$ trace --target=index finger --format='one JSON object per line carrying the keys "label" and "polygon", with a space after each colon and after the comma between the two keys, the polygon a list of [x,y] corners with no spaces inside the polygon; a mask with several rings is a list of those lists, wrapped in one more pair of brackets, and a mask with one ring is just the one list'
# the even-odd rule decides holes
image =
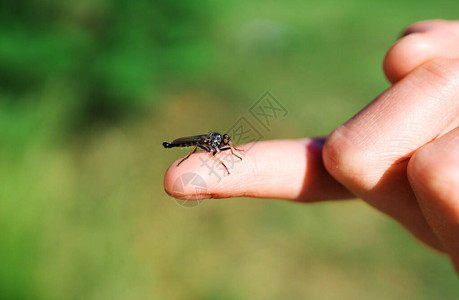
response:
{"label": "index finger", "polygon": [[265,141],[236,147],[247,151],[236,153],[244,159],[230,162],[231,153],[216,154],[226,164],[231,174],[229,176],[220,164],[213,159],[209,153],[202,151],[194,154],[181,164],[177,166],[179,160],[173,163],[166,172],[164,182],[165,191],[172,197],[187,200],[192,200],[210,198],[247,197],[283,199],[308,202],[324,200],[340,199],[354,197],[351,193],[333,178],[325,169],[322,159],[323,138],[316,139],[280,140]]}

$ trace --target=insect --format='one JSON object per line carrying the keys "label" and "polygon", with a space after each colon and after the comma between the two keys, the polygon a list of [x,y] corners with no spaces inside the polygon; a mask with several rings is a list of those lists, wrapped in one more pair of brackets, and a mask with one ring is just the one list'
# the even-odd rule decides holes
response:
{"label": "insect", "polygon": [[166,148],[181,147],[187,147],[194,146],[191,152],[176,165],[178,166],[187,159],[196,151],[198,147],[212,154],[212,155],[226,170],[229,176],[230,172],[224,163],[214,155],[226,150],[230,150],[232,154],[242,160],[242,158],[234,153],[233,150],[244,151],[236,148],[233,144],[228,134],[221,134],[217,132],[209,132],[211,133],[199,135],[179,138],[174,140],[170,143],[166,142],[163,142],[163,146]]}

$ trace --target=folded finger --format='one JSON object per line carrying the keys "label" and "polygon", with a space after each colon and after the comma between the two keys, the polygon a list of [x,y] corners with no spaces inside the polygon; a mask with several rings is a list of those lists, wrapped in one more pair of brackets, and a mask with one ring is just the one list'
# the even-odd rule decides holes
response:
{"label": "folded finger", "polygon": [[395,84],[349,121],[339,127],[328,137],[324,151],[325,164],[330,173],[355,194],[364,199],[382,211],[390,215],[401,223],[420,239],[437,248],[441,247],[439,242],[424,218],[408,183],[406,172],[407,162],[414,151],[436,138],[459,117],[459,60],[442,59],[432,61],[423,65]]}
{"label": "folded finger", "polygon": [[387,79],[393,83],[397,82],[423,63],[436,58],[459,58],[459,21],[431,20],[416,23],[408,27],[405,31],[403,37],[396,42],[388,51],[384,60],[383,66]]}
{"label": "folded finger", "polygon": [[408,169],[408,176],[422,210],[428,222],[440,238],[445,249],[449,254],[459,274],[459,127],[426,145],[416,152],[410,161]]}

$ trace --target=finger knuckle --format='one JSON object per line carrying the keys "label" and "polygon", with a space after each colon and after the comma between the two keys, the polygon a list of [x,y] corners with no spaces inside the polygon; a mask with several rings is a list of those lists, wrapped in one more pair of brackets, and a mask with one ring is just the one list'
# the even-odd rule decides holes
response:
{"label": "finger knuckle", "polygon": [[419,67],[423,70],[440,79],[453,84],[457,85],[459,82],[459,60],[450,58],[436,58],[427,62]]}
{"label": "finger knuckle", "polygon": [[355,142],[355,139],[349,134],[349,130],[345,128],[344,124],[333,131],[328,137],[324,145],[323,154],[324,165],[329,173],[339,181],[344,184],[352,182],[365,180],[367,174],[366,169],[368,165],[366,162],[366,153],[363,152]]}
{"label": "finger knuckle", "polygon": [[407,170],[408,178],[420,188],[438,192],[447,192],[457,187],[458,181],[457,166],[452,165],[450,159],[442,153],[436,152],[434,148],[430,145],[426,145],[414,153],[409,162]]}
{"label": "finger knuckle", "polygon": [[431,93],[434,98],[444,98],[452,95],[456,96],[459,91],[459,60],[457,59],[436,58],[425,63],[420,66],[418,71],[414,75],[413,82],[421,89],[429,93]]}

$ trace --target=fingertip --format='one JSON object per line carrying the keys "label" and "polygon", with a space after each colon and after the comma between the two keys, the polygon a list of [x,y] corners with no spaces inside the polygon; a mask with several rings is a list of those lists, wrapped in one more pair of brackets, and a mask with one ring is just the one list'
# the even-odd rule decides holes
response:
{"label": "fingertip", "polygon": [[459,22],[455,21],[435,20],[429,20],[413,24],[406,28],[401,37],[388,51],[383,62],[383,69],[387,78],[391,83],[395,83],[419,66],[428,61],[437,58],[455,58],[459,57]]}
{"label": "fingertip", "polygon": [[436,47],[429,38],[423,33],[412,33],[399,40],[390,48],[385,57],[383,63],[383,69],[387,79],[392,83],[395,83],[404,77],[418,66],[430,59],[434,58],[436,55]]}
{"label": "fingertip", "polygon": [[[178,166],[178,163],[183,159],[178,159],[167,169],[164,179],[164,187],[167,194],[175,198],[185,200],[198,200],[212,198],[222,198],[239,196],[243,196],[245,192],[245,186],[248,182],[247,178],[253,178],[253,163],[249,157],[243,151],[236,154],[242,158],[242,161],[229,151],[225,151],[217,154],[218,160],[209,153],[204,151],[193,154]],[[245,146],[237,146],[243,150]]]}
{"label": "fingertip", "polygon": [[168,195],[177,199],[186,200],[199,200],[209,198],[208,191],[208,180],[200,174],[199,169],[196,164],[196,160],[198,156],[202,156],[203,153],[196,153],[185,161],[179,166],[178,165],[182,158],[177,160],[169,166],[164,177],[164,187],[165,191]]}

